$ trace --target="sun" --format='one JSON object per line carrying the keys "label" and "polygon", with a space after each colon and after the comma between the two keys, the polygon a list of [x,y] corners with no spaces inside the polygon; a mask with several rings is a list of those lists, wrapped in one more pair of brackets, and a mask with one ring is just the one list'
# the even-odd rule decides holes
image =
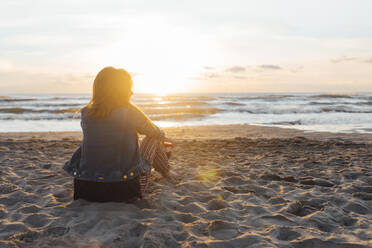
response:
{"label": "sun", "polygon": [[189,91],[190,86],[191,82],[188,80],[186,75],[167,75],[166,73],[163,75],[158,75],[149,73],[148,75],[141,76],[135,77],[134,82],[134,91],[142,93],[148,93],[157,95],[162,96],[176,93],[180,93]]}
{"label": "sun", "polygon": [[137,93],[146,93],[163,95],[166,94],[190,92],[191,85],[195,83],[191,78],[195,78],[202,72],[204,64],[208,64],[210,57],[208,51],[209,44],[208,40],[199,35],[195,35],[193,30],[186,29],[181,26],[172,25],[168,20],[161,16],[149,16],[133,19],[121,27],[114,42],[104,48],[100,58],[112,65],[119,68],[124,68],[132,74],[133,78],[133,90]]}

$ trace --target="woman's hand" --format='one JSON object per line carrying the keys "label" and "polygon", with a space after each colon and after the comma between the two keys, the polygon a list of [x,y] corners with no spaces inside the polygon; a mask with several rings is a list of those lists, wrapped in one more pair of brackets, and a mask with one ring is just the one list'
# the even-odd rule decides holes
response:
{"label": "woman's hand", "polygon": [[172,144],[173,144],[174,147],[175,143],[171,138],[165,136],[163,140],[164,142],[168,142]]}

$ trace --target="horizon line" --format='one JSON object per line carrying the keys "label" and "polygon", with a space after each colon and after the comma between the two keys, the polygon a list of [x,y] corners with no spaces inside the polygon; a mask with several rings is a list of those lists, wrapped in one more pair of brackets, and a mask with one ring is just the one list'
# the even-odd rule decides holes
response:
{"label": "horizon line", "polygon": [[[343,91],[269,91],[265,92],[259,91],[253,91],[249,92],[178,92],[162,94],[142,92],[135,92],[134,95],[152,95],[167,96],[171,95],[190,94],[289,94],[287,93],[296,94],[335,94],[339,95],[346,94],[355,94],[368,93],[372,93],[372,91],[347,91],[349,92]],[[73,93],[69,92],[42,92],[38,93],[32,92],[28,93],[22,92],[18,93],[16,92],[12,92],[14,93],[9,93],[1,94],[0,97],[6,97],[6,95],[30,95],[34,94],[41,95],[47,95],[56,94],[54,95],[63,94],[75,95],[82,94],[93,94],[90,92],[77,92]]]}

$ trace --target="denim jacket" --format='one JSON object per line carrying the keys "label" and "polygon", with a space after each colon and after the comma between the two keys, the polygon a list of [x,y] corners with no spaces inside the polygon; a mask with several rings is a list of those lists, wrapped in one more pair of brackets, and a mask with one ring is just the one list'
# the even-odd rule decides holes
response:
{"label": "denim jacket", "polygon": [[83,133],[83,140],[81,145],[75,152],[70,160],[66,162],[63,168],[66,172],[78,179],[82,180],[102,182],[118,182],[132,179],[145,172],[151,169],[150,163],[141,157],[139,150],[138,137],[138,133],[148,136],[161,138],[164,137],[164,133],[146,117],[144,113],[132,106],[127,107],[120,107],[113,110],[110,115],[104,118],[94,119],[87,116],[84,110],[81,114],[81,125]]}

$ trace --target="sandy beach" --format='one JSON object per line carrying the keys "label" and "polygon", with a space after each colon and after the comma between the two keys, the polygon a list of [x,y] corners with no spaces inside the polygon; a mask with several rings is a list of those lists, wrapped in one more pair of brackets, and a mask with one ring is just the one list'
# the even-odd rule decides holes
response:
{"label": "sandy beach", "polygon": [[154,172],[148,195],[143,199],[133,204],[115,203],[92,203],[82,200],[72,201],[72,179],[62,170],[62,166],[70,157],[81,141],[81,132],[39,133],[0,133],[0,163],[1,167],[0,204],[0,247],[222,247],[342,247],[347,248],[372,247],[372,134],[307,133],[298,130],[246,125],[226,125],[219,126],[181,127],[164,129],[176,144],[170,164],[178,176],[172,184]]}

